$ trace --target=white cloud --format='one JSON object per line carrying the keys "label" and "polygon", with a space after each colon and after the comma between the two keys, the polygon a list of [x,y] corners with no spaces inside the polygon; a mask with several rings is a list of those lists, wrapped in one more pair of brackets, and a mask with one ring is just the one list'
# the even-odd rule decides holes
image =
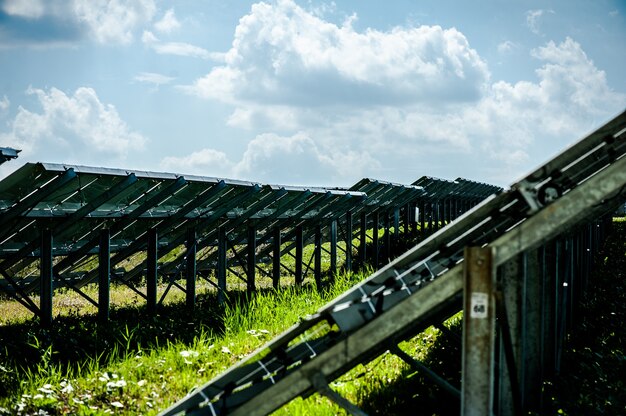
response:
{"label": "white cloud", "polygon": [[[100,43],[117,43],[128,44],[133,40],[135,31],[152,20],[156,12],[156,6],[154,0],[131,0],[127,1],[113,0],[78,0],[56,1],[26,0],[5,0],[2,6],[3,11],[13,17],[35,20],[45,20],[45,24],[39,32],[35,43],[54,43],[60,39],[55,38],[61,35],[61,40],[66,40],[68,36],[74,40],[79,39],[84,36],[90,37]],[[3,34],[16,45],[23,40],[18,26],[11,26],[15,33],[9,32]],[[49,32],[45,32],[47,27],[57,28]]]}
{"label": "white cloud", "polygon": [[84,160],[91,159],[100,163],[106,159],[113,160],[124,159],[130,151],[142,149],[147,140],[140,134],[131,130],[120,117],[113,105],[101,103],[93,89],[82,87],[76,90],[74,94],[69,96],[54,87],[46,91],[41,89],[29,88],[26,93],[36,96],[41,106],[41,112],[31,112],[20,105],[16,117],[10,124],[10,131],[0,134],[0,141],[24,150],[20,157],[40,158],[44,161],[70,161],[84,163]]}
{"label": "white cloud", "polygon": [[212,149],[205,148],[182,157],[170,156],[163,158],[161,162],[161,167],[166,170],[173,171],[177,173],[182,173],[197,174],[206,176],[227,177],[231,177],[233,164],[228,158],[225,153]]}
{"label": "white cloud", "polygon": [[349,20],[342,26],[333,25],[306,11],[290,0],[284,0],[272,5],[263,3],[253,5],[250,14],[241,18],[236,30],[232,48],[226,53],[224,66],[216,67],[187,90],[200,96],[227,101],[254,102],[262,99],[269,104],[306,105],[377,105],[441,100],[452,101],[466,101],[479,97],[489,78],[486,64],[469,45],[466,38],[456,29],[445,30],[438,26],[426,26],[406,28],[397,27],[385,32],[369,29],[364,32],[354,31]]}
{"label": "white cloud", "polygon": [[178,42],[161,42],[151,31],[144,31],[142,37],[142,42],[153,49],[156,52],[160,54],[182,56],[223,61],[224,57],[223,53],[210,52],[203,48],[186,43]]}
{"label": "white cloud", "polygon": [[37,19],[44,15],[45,10],[45,6],[42,0],[5,0],[2,6],[2,10],[9,15],[21,17],[29,19]]}
{"label": "white cloud", "polygon": [[544,14],[549,13],[554,14],[554,10],[535,9],[537,10],[528,10],[526,13],[526,23],[531,32],[538,35],[541,34],[540,25],[540,20]]}
{"label": "white cloud", "polygon": [[500,54],[505,54],[519,48],[519,45],[509,40],[506,40],[497,45],[497,49]]}
{"label": "white cloud", "polygon": [[133,78],[137,81],[144,83],[152,84],[158,87],[158,86],[162,85],[167,84],[174,80],[175,78],[156,73],[146,72],[142,72]]}
{"label": "white cloud", "polygon": [[157,37],[150,31],[144,31],[142,35],[142,42],[146,44],[150,44],[159,41]]}
{"label": "white cloud", "polygon": [[[457,165],[466,167],[463,174],[501,183],[502,178],[486,176],[521,171],[530,162],[548,156],[623,109],[626,96],[610,89],[605,76],[586,55],[578,43],[569,38],[559,44],[549,42],[533,51],[531,56],[539,62],[535,80],[517,82],[491,81],[487,65],[458,30],[429,26],[393,28],[385,32],[369,29],[358,33],[349,22],[338,26],[304,10],[288,0],[272,4],[255,4],[248,15],[240,19],[231,48],[225,55],[224,64],[215,66],[193,84],[182,87],[186,92],[232,105],[233,109],[227,125],[248,130],[255,136],[242,156],[232,158],[232,173],[237,177],[273,181],[278,171],[289,172],[293,182],[307,183],[338,178],[343,183],[358,179],[358,175],[377,176],[402,181],[417,177],[413,172],[448,175]],[[501,43],[500,53],[519,47],[511,41]],[[549,10],[529,14],[537,29],[537,20]],[[468,160],[475,160],[468,169]]]}
{"label": "white cloud", "polygon": [[153,0],[136,0],[123,2],[114,0],[74,0],[72,8],[75,17],[81,22],[85,23],[90,30],[94,38],[101,43],[115,42],[124,43],[129,43],[133,38],[133,30],[139,26],[151,20],[156,12],[156,6]]}
{"label": "white cloud", "polygon": [[267,183],[280,183],[288,176],[289,184],[310,185],[331,185],[344,182],[346,177],[362,176],[370,169],[380,167],[380,163],[366,152],[360,152],[348,150],[342,151],[320,145],[305,133],[297,133],[291,136],[282,136],[272,133],[266,133],[257,136],[249,142],[239,161],[232,162],[225,153],[214,149],[206,148],[181,157],[173,156],[165,157],[160,164],[163,169],[181,173],[188,173],[259,181]]}
{"label": "white cloud", "polygon": [[10,106],[10,102],[7,96],[5,95],[4,94],[2,100],[0,100],[0,111],[6,111]]}
{"label": "white cloud", "polygon": [[614,17],[618,16],[620,14],[619,11],[620,10],[615,9],[617,10],[613,10],[609,12],[609,16]]}
{"label": "white cloud", "polygon": [[205,59],[211,59],[217,56],[222,56],[219,54],[215,55],[203,48],[186,43],[176,42],[165,42],[161,43],[156,43],[151,46],[157,53],[162,54],[184,56]]}
{"label": "white cloud", "polygon": [[154,25],[156,30],[162,33],[170,33],[176,30],[181,26],[175,15],[174,9],[169,9],[164,15],[161,20],[157,21]]}

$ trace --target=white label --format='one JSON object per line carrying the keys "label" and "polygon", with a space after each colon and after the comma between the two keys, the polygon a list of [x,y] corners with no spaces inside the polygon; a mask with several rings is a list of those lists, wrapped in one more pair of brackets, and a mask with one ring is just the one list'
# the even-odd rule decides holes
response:
{"label": "white label", "polygon": [[471,294],[470,317],[473,318],[483,319],[487,318],[488,314],[488,309],[489,297],[487,293],[479,292],[475,292]]}

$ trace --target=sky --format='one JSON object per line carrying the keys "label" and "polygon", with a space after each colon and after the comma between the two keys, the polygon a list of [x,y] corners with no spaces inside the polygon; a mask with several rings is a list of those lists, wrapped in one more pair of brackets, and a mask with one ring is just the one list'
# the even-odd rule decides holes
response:
{"label": "sky", "polygon": [[479,0],[466,2],[444,0],[346,1],[280,0],[263,2],[212,0],[0,0],[0,146],[22,149],[18,159],[0,166],[1,179],[27,162],[47,162],[199,175],[292,185],[349,186],[366,177],[409,184],[424,175],[452,179],[459,177],[507,186],[626,109],[626,3],[622,0],[576,0],[532,1]]}

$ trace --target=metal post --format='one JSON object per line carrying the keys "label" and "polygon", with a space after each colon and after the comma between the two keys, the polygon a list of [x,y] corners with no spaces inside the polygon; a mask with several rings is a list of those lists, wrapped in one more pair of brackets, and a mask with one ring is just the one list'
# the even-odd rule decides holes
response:
{"label": "metal post", "polygon": [[383,261],[383,265],[388,263],[392,253],[391,246],[391,232],[390,227],[391,225],[390,220],[390,216],[388,212],[384,212],[384,217],[383,224],[384,228],[384,240],[383,244],[384,246]]}
{"label": "metal post", "polygon": [[255,291],[256,287],[255,279],[256,273],[256,228],[253,226],[249,226],[247,230],[247,291],[251,292]]}
{"label": "metal post", "polygon": [[103,229],[100,233],[98,259],[98,270],[99,274],[98,285],[98,318],[100,322],[106,322],[109,320],[110,308],[110,233],[109,229]]}
{"label": "metal post", "polygon": [[406,237],[404,238],[408,238],[408,236],[412,234],[411,227],[411,212],[415,212],[413,205],[414,204],[408,203],[404,208],[402,218],[404,233]]}
{"label": "metal post", "polygon": [[53,286],[53,240],[52,231],[46,228],[41,231],[40,264],[40,313],[41,325],[44,327],[50,327],[52,323],[52,308]]}
{"label": "metal post", "polygon": [[373,221],[372,229],[373,241],[373,254],[372,265],[376,271],[379,267],[379,232],[378,234],[379,228],[379,213],[377,210],[373,215],[372,221]]}
{"label": "metal post", "polygon": [[367,214],[362,211],[360,221],[360,231],[359,229],[360,236],[359,241],[360,241],[358,257],[359,255],[359,266],[362,270],[365,266],[366,262],[366,252],[367,234],[366,236],[367,228]]}
{"label": "metal post", "polygon": [[546,380],[554,375],[555,361],[555,317],[555,298],[556,294],[555,289],[555,243],[551,241],[543,246],[541,252],[542,295],[541,299],[542,307],[542,315],[541,319],[542,325],[542,353],[541,368],[543,372],[541,379]]}
{"label": "metal post", "polygon": [[156,314],[157,306],[157,281],[158,277],[157,273],[158,247],[158,234],[156,228],[151,228],[148,232],[147,261],[146,289],[147,299],[147,309],[149,314],[152,315]]}
{"label": "metal post", "polygon": [[[498,401],[496,405],[497,415],[516,415],[522,409],[518,409],[519,403],[515,403],[518,399],[519,392],[513,390],[519,388],[520,361],[521,357],[523,340],[520,336],[524,325],[524,304],[521,298],[524,292],[523,256],[519,254],[501,267],[501,280],[502,302],[506,307],[506,325],[500,321],[500,338],[498,355],[499,371],[497,378],[499,382],[498,395]],[[506,353],[513,354],[512,361],[507,362]],[[509,342],[511,350],[507,352],[507,341]],[[509,368],[510,364],[515,368]]]}
{"label": "metal post", "polygon": [[280,269],[281,265],[280,261],[281,241],[281,233],[279,227],[275,227],[273,231],[273,238],[272,271],[272,280],[273,286],[276,290],[280,284]]}
{"label": "metal post", "polygon": [[322,240],[321,225],[317,224],[315,228],[314,255],[314,275],[317,289],[321,291],[322,287],[322,281],[321,272],[322,264],[321,266],[322,248]]}
{"label": "metal post", "polygon": [[441,218],[440,217],[440,201],[438,200],[433,204],[434,218],[434,225],[433,232],[437,232],[440,228],[440,224],[439,223]]}
{"label": "metal post", "polygon": [[420,237],[423,239],[425,235],[426,220],[425,219],[425,211],[426,205],[424,201],[421,201],[420,204],[419,208],[420,232]]}
{"label": "metal post", "polygon": [[301,224],[296,227],[296,232],[295,263],[295,281],[297,285],[302,284],[304,276],[303,275],[303,228]]}
{"label": "metal post", "polygon": [[541,384],[533,381],[541,379],[541,349],[542,327],[542,306],[541,302],[542,294],[542,288],[540,254],[538,249],[532,249],[525,253],[525,279],[526,285],[525,296],[526,312],[525,310],[526,322],[525,332],[523,336],[525,340],[523,359],[520,363],[520,367],[523,368],[523,373],[521,387],[522,403],[526,411],[538,411],[541,395]]}
{"label": "metal post", "polygon": [[395,208],[393,214],[393,226],[394,228],[392,248],[393,247],[392,253],[396,251],[398,245],[399,239],[400,210],[399,208]]}
{"label": "metal post", "polygon": [[330,274],[332,280],[337,272],[337,220],[333,219],[330,223]]}
{"label": "metal post", "polygon": [[189,309],[194,310],[196,299],[196,255],[197,251],[196,246],[196,233],[195,228],[191,227],[187,229],[186,254],[185,270],[186,290],[186,305]]}
{"label": "metal post", "polygon": [[493,380],[494,374],[493,361],[495,317],[495,309],[493,291],[492,249],[488,247],[466,247],[464,255],[464,310],[463,331],[462,376],[462,391],[461,414],[465,416],[473,415],[482,416],[492,414],[493,394]]}
{"label": "metal post", "polygon": [[217,275],[217,279],[218,289],[217,298],[218,304],[223,304],[226,299],[226,288],[227,252],[226,230],[224,226],[219,226],[218,233],[218,252]]}
{"label": "metal post", "polygon": [[345,261],[344,266],[345,270],[349,272],[352,271],[352,252],[353,248],[352,239],[353,235],[352,218],[352,211],[347,211],[346,214],[346,233],[345,240],[346,248]]}
{"label": "metal post", "polygon": [[429,202],[429,219],[428,234],[432,234],[434,232],[435,222],[435,203],[431,202]]}

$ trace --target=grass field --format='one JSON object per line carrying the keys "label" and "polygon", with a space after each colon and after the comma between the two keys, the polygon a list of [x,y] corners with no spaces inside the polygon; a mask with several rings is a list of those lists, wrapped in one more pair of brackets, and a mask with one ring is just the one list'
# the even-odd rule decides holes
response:
{"label": "grass field", "polygon": [[[197,309],[192,315],[184,306],[183,295],[171,298],[155,318],[148,316],[142,301],[124,287],[117,287],[111,292],[115,303],[109,325],[98,325],[94,308],[70,291],[54,295],[58,314],[52,329],[44,330],[8,302],[0,303],[0,414],[141,414],[152,415],[165,408],[231,365],[365,277],[366,273],[361,275],[340,275],[326,291],[319,293],[310,282],[302,287],[288,286],[280,289],[262,288],[254,295],[232,290],[227,306],[218,307],[214,293],[208,286],[199,290]],[[626,264],[626,222],[621,222],[599,258],[601,266],[587,301],[593,313],[585,314],[589,320],[581,324],[582,334],[571,337],[563,357],[563,371],[557,380],[544,385],[547,414],[623,414],[625,408],[626,332],[622,323],[626,317],[624,272]],[[459,404],[388,352],[366,365],[360,365],[331,383],[331,387],[372,415],[407,414],[458,414]],[[431,328],[402,345],[403,349],[458,386],[460,378],[460,344],[455,335],[460,333],[461,315],[456,315],[446,322],[450,333]],[[297,399],[278,411],[282,415],[329,415],[346,413],[324,398],[316,394],[304,400]]]}

